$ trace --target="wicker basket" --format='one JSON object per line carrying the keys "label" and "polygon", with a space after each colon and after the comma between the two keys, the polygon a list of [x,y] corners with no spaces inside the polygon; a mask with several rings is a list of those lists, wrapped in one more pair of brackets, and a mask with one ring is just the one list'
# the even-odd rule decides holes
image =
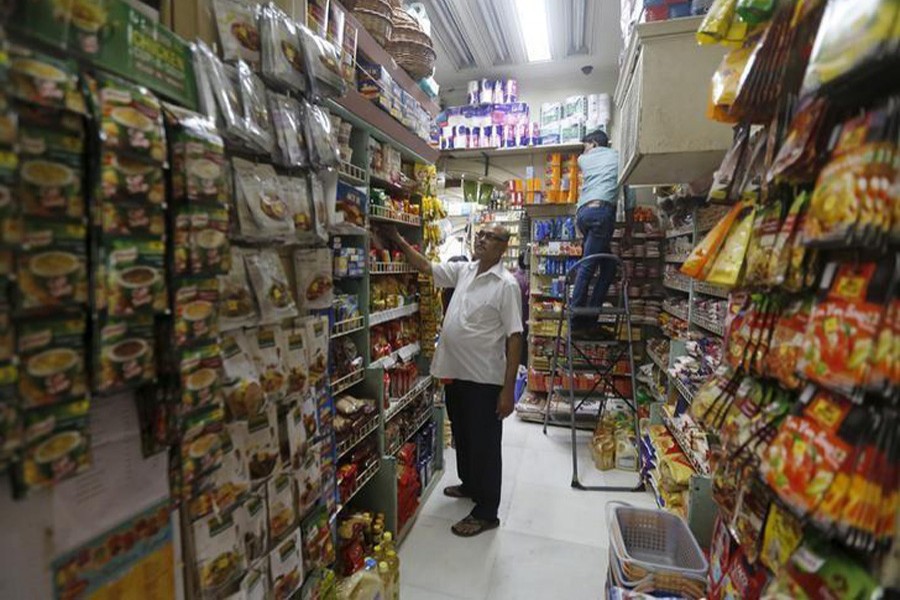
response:
{"label": "wicker basket", "polygon": [[365,8],[357,8],[352,12],[362,26],[368,31],[379,44],[386,46],[390,39],[392,28],[392,21],[389,10],[384,13]]}
{"label": "wicker basket", "polygon": [[392,12],[393,26],[391,36],[391,43],[412,42],[428,46],[433,47],[430,37],[422,31],[418,23],[414,18],[404,11],[395,11]]}
{"label": "wicker basket", "polygon": [[433,71],[436,59],[436,53],[430,45],[421,44],[413,42],[390,42],[388,50],[400,67],[408,72],[411,77],[415,80],[423,79],[431,75]]}

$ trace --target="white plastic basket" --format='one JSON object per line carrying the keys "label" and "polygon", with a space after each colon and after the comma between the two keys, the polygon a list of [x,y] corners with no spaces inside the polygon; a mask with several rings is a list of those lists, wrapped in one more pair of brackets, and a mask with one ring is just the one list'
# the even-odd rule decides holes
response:
{"label": "white plastic basket", "polygon": [[610,502],[607,507],[611,546],[621,566],[630,565],[649,574],[663,571],[675,574],[680,574],[696,579],[705,579],[708,564],[696,540],[684,521],[680,518],[663,510],[635,508],[623,503]]}

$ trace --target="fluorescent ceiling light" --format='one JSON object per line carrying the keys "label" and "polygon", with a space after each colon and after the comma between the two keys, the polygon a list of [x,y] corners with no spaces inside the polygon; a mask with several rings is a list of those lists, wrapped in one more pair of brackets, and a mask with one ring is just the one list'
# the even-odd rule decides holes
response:
{"label": "fluorescent ceiling light", "polygon": [[516,8],[526,50],[528,62],[545,61],[551,60],[546,4],[546,0],[516,0]]}

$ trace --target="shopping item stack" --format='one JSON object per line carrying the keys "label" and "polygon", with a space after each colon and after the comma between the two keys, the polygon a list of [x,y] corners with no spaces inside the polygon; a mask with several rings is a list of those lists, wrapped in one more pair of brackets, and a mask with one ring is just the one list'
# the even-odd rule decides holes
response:
{"label": "shopping item stack", "polygon": [[687,525],[681,518],[661,510],[636,508],[626,505],[608,507],[610,539],[608,577],[607,583],[608,589],[619,588],[635,592],[664,596],[671,595],[683,598],[699,599],[705,597],[706,585],[707,560]]}

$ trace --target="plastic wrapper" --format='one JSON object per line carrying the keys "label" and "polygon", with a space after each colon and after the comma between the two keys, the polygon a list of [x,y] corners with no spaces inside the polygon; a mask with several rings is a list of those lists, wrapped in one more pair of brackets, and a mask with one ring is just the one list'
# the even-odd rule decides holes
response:
{"label": "plastic wrapper", "polygon": [[708,282],[733,288],[737,284],[744,262],[745,256],[752,230],[756,208],[743,208],[743,214],[736,221],[715,260],[708,274],[705,278]]}
{"label": "plastic wrapper", "polygon": [[753,45],[746,44],[732,50],[726,54],[712,78],[707,116],[711,119],[728,123],[735,123],[738,119],[729,115],[729,111],[736,98],[738,88],[743,72],[746,68],[753,48]]}
{"label": "plastic wrapper", "polygon": [[308,181],[305,176],[294,177],[288,176],[280,176],[279,180],[285,200],[291,213],[298,238],[302,238],[315,234],[315,217],[311,200]]}
{"label": "plastic wrapper", "polygon": [[242,159],[234,158],[233,165],[235,174],[237,214],[241,237],[250,240],[270,240],[274,237],[285,239],[292,238],[294,234],[294,223],[287,204],[282,196],[282,192],[276,172],[271,165],[254,164]]}
{"label": "plastic wrapper", "polygon": [[325,110],[318,106],[304,101],[302,113],[306,128],[306,139],[310,161],[319,168],[337,166],[340,158],[336,135],[332,130],[331,121]]}
{"label": "plastic wrapper", "polygon": [[790,265],[791,253],[792,248],[800,242],[800,221],[808,202],[809,196],[808,192],[802,192],[794,198],[777,234],[768,263],[766,278],[766,283],[775,286],[781,285],[785,280]]}
{"label": "plastic wrapper", "polygon": [[827,281],[827,275],[833,268],[835,273],[826,298],[815,306],[812,314],[805,344],[805,352],[800,367],[808,379],[845,394],[851,394],[866,381],[871,358],[874,354],[878,328],[882,321],[885,307],[883,294],[887,291],[887,285],[893,265],[888,261],[880,263],[870,263],[830,265],[823,282]]}
{"label": "plastic wrapper", "polygon": [[257,8],[248,2],[237,0],[213,0],[212,4],[215,15],[222,55],[222,59],[227,62],[245,61],[255,68],[260,64],[260,37],[257,25]]}
{"label": "plastic wrapper", "polygon": [[344,95],[346,84],[341,73],[341,59],[339,47],[317,35],[305,27],[299,26],[299,35],[304,55],[307,70],[314,95],[320,98],[324,98]]}
{"label": "plastic wrapper", "polygon": [[744,21],[752,26],[757,25],[771,19],[776,4],[775,0],[737,0],[736,7],[736,14]]}
{"label": "plastic wrapper", "polygon": [[741,204],[736,204],[716,225],[693,250],[680,269],[681,273],[691,277],[698,278],[702,275],[704,268],[708,262],[716,257],[736,218],[743,208]]}
{"label": "plastic wrapper", "polygon": [[804,94],[815,91],[824,85],[833,84],[842,79],[851,79],[856,74],[864,74],[867,68],[880,61],[896,66],[896,21],[900,7],[892,0],[837,0],[828,2],[820,23],[804,78],[802,92]]}
{"label": "plastic wrapper", "polygon": [[764,368],[766,373],[780,382],[788,389],[798,389],[802,383],[797,374],[798,366],[805,349],[805,336],[812,308],[812,298],[800,298],[789,304],[779,317],[772,334],[770,349],[765,358]]}
{"label": "plastic wrapper", "polygon": [[325,248],[318,248],[316,249],[301,249],[294,252],[294,259],[297,287],[297,299],[301,311],[329,309],[332,305],[334,298],[334,287],[332,278],[333,266],[332,250]]}
{"label": "plastic wrapper", "polygon": [[252,144],[253,149],[267,156],[271,154],[274,148],[274,140],[271,128],[272,120],[270,116],[266,88],[262,81],[253,73],[248,64],[243,61],[237,61],[236,69],[244,122],[248,141]]}
{"label": "plastic wrapper", "polygon": [[308,86],[303,52],[296,24],[274,4],[270,3],[261,8],[259,21],[261,42],[262,75],[270,85],[279,90],[288,90],[300,93],[305,92]]}
{"label": "plastic wrapper", "polygon": [[747,251],[747,264],[743,281],[746,286],[757,286],[766,282],[768,274],[769,263],[780,230],[781,222],[782,203],[776,200],[758,209],[753,226],[753,231]]}
{"label": "plastic wrapper", "polygon": [[696,37],[699,44],[704,45],[719,43],[725,38],[727,34],[735,15],[737,0],[715,0],[703,20],[697,32]]}
{"label": "plastic wrapper", "polygon": [[265,405],[265,397],[257,368],[251,354],[251,346],[246,333],[242,330],[234,330],[222,335],[221,351],[223,360],[223,393],[230,420],[245,420],[259,413]]}
{"label": "plastic wrapper", "polygon": [[[234,84],[235,78],[228,74],[235,68],[224,65],[203,42],[198,42],[196,47],[199,51],[200,67],[204,73],[200,80],[207,80],[214,100],[215,108],[211,106],[204,106],[204,112],[216,120],[219,130],[224,132],[224,137],[229,143],[239,146],[245,146],[249,137],[243,117],[243,109],[238,88]],[[201,90],[201,100],[207,94]],[[207,99],[200,104],[205,105],[209,100]]]}
{"label": "plastic wrapper", "polygon": [[251,290],[244,259],[244,251],[236,247],[230,247],[230,263],[231,267],[228,273],[220,277],[221,292],[220,299],[221,305],[219,309],[220,329],[224,331],[241,327],[248,327],[256,324],[259,317],[255,299]]}
{"label": "plastic wrapper", "polygon": [[323,240],[328,240],[328,218],[330,211],[328,206],[324,183],[319,173],[314,172],[310,174],[310,194],[313,206],[314,214],[314,230],[317,236]]}
{"label": "plastic wrapper", "polygon": [[248,274],[260,311],[262,323],[271,323],[297,316],[297,310],[280,257],[274,249],[268,249],[255,252],[247,252],[245,258]]}
{"label": "plastic wrapper", "polygon": [[292,167],[303,167],[309,164],[305,134],[305,126],[302,121],[301,105],[296,99],[286,96],[269,92],[270,109],[276,142],[275,151],[275,162],[281,166]]}

